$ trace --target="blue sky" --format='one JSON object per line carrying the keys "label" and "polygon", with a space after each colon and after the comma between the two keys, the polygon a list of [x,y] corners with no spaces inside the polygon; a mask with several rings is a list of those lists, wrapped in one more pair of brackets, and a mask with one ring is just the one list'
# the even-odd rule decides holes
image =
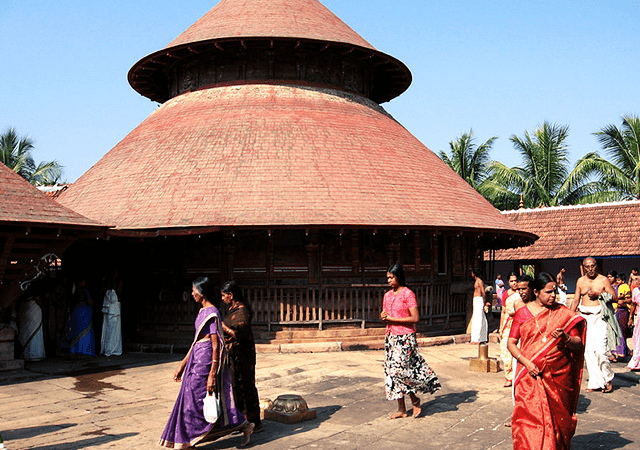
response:
{"label": "blue sky", "polygon": [[[449,142],[472,127],[479,143],[498,135],[491,157],[511,166],[521,163],[508,138],[532,130],[544,120],[570,126],[569,144],[572,163],[589,151],[600,149],[593,133],[608,124],[620,125],[622,114],[640,114],[640,1],[626,0],[539,1],[405,0],[326,0],[322,2],[377,49],[402,60],[413,73],[413,84],[402,96],[383,105],[396,119],[433,151],[449,150]],[[167,0],[105,1],[67,0],[1,0],[0,13],[0,132],[12,127],[35,140],[35,160],[56,159],[64,165],[64,178],[72,183],[159,106],[135,92],[127,83],[127,72],[136,61],[166,45],[216,4],[216,0],[171,1]]]}

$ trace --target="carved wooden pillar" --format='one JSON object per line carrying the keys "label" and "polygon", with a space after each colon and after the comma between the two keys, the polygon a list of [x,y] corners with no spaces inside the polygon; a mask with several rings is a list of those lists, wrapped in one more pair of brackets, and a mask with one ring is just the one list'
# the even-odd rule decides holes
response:
{"label": "carved wooden pillar", "polygon": [[360,250],[360,244],[359,233],[356,231],[351,231],[351,247],[352,267],[352,271],[355,275],[361,271]]}
{"label": "carved wooden pillar", "polygon": [[227,280],[233,280],[233,276],[234,268],[233,261],[236,248],[235,245],[235,232],[226,228],[223,232],[222,257],[221,260],[221,273],[222,279]]}
{"label": "carved wooden pillar", "polygon": [[308,230],[308,242],[305,247],[307,253],[308,263],[308,283],[313,284],[318,283],[320,278],[320,257],[319,234],[317,229]]}

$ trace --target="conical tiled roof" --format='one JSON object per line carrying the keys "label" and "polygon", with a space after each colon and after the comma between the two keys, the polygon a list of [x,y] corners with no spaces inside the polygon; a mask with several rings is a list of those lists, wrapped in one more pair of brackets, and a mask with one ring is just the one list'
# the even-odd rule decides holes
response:
{"label": "conical tiled roof", "polygon": [[21,223],[26,224],[32,223],[56,225],[83,226],[101,226],[97,222],[82,216],[50,199],[36,188],[6,166],[0,162],[0,223],[9,224]]}
{"label": "conical tiled roof", "polygon": [[[128,76],[138,91],[164,96],[167,101],[117,145],[58,199],[61,203],[89,217],[125,230],[152,230],[191,227],[304,227],[313,226],[421,228],[481,231],[490,231],[499,242],[487,244],[499,247],[525,245],[536,238],[508,220],[377,104],[402,90],[409,70],[401,63],[376,51],[315,0],[224,0],[165,49],[139,61]],[[247,78],[251,69],[259,77]],[[243,41],[259,34],[253,42]],[[323,82],[312,82],[317,75]]]}
{"label": "conical tiled roof", "polygon": [[189,28],[165,47],[165,49],[203,41],[230,38],[252,38],[259,37],[307,39],[346,43],[375,50],[376,49],[317,0],[221,0],[218,4]]}
{"label": "conical tiled roof", "polygon": [[215,88],[182,95],[162,105],[61,196],[60,202],[88,216],[127,229],[152,229],[173,227],[248,226],[404,226],[485,230],[520,231],[419,141],[373,102],[331,91],[271,85],[247,85]]}

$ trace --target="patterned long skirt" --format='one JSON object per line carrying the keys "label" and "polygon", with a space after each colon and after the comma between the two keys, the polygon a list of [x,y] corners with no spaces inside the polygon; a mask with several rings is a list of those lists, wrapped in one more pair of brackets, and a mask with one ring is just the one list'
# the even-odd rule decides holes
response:
{"label": "patterned long skirt", "polygon": [[386,334],[385,351],[386,357],[384,366],[385,376],[385,392],[387,400],[397,400],[408,394],[419,392],[433,394],[442,387],[437,376],[421,355],[418,349],[415,332],[411,334],[401,335]]}

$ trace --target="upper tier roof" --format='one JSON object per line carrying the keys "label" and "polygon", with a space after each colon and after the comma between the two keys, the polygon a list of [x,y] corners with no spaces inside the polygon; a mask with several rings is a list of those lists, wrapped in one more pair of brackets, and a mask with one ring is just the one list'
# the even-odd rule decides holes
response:
{"label": "upper tier roof", "polygon": [[[186,66],[192,71],[194,65],[200,66],[209,79],[211,73],[215,73],[215,67],[219,59],[227,61],[230,54],[244,54],[247,48],[263,48],[265,64],[269,57],[276,58],[275,54],[282,55],[277,50],[285,50],[287,64],[294,53],[301,58],[296,64],[304,65],[307,59],[311,60],[319,53],[330,53],[352,59],[366,68],[361,75],[371,81],[371,93],[364,94],[380,104],[401,95],[410,86],[412,77],[409,69],[400,61],[391,56],[377,50],[317,0],[221,0],[218,4],[163,49],[146,56],[137,62],[131,69],[128,75],[129,82],[136,91],[154,101],[162,103],[173,96],[170,87],[179,84],[176,68]],[[234,69],[238,80],[229,80],[229,73],[225,73],[224,83],[247,81],[243,70]],[[276,74],[257,81],[276,81],[280,79]],[[338,79],[345,76],[338,67],[333,78]],[[220,82],[214,80],[207,83],[207,88]],[[287,83],[294,83],[295,79],[287,78]],[[324,87],[341,88],[335,85],[330,86],[325,83]]]}
{"label": "upper tier roof", "polygon": [[319,40],[345,43],[373,49],[375,48],[317,0],[221,0],[218,4],[180,35],[165,47],[165,49],[207,40],[248,37],[274,37]]}
{"label": "upper tier roof", "polygon": [[257,84],[218,87],[180,95],[162,105],[58,198],[65,205],[100,222],[111,223],[121,229],[152,229],[178,227],[250,226],[352,226],[427,227],[462,230],[490,230],[516,236],[523,245],[536,237],[524,232],[501,214],[427,148],[374,102],[338,91],[280,85]]}
{"label": "upper tier roof", "polygon": [[77,227],[97,227],[102,225],[94,221],[74,212],[50,199],[16,173],[0,162],[0,223],[9,224],[42,224],[61,225]]}

